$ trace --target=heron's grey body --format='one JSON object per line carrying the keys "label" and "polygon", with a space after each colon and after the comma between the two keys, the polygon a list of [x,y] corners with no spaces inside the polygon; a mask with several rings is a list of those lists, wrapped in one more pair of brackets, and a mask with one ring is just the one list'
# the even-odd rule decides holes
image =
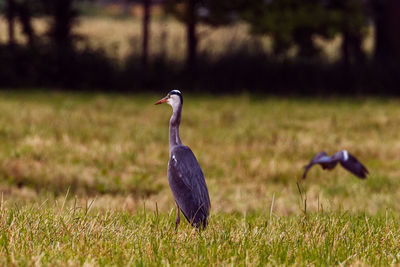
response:
{"label": "heron's grey body", "polygon": [[[173,107],[173,113],[170,121],[169,132],[169,141],[170,157],[168,165],[168,182],[176,202],[178,210],[177,216],[176,227],[179,225],[179,208],[187,219],[194,227],[207,227],[210,206],[209,194],[202,170],[195,156],[189,147],[183,145],[179,136],[179,127],[181,120],[182,107],[183,101],[181,93],[176,90],[172,90],[164,100]],[[159,102],[163,103],[161,99]]]}
{"label": "heron's grey body", "polygon": [[339,163],[346,169],[361,179],[365,179],[368,173],[369,173],[365,166],[360,162],[351,154],[345,150],[343,150],[338,152],[331,156],[328,156],[324,151],[320,152],[316,155],[313,158],[308,165],[305,166],[305,170],[303,175],[303,179],[305,179],[308,171],[314,164],[319,164],[323,167],[321,168],[330,170],[334,168]]}
{"label": "heron's grey body", "polygon": [[194,155],[188,146],[177,145],[173,147],[168,165],[168,181],[176,202],[178,206],[188,221],[192,224],[197,227],[201,226],[206,228],[209,212],[210,204],[209,195],[203,173]]}

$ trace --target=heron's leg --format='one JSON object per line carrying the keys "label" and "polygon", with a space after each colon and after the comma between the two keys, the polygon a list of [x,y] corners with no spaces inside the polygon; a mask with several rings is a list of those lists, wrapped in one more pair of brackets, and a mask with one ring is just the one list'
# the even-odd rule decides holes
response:
{"label": "heron's leg", "polygon": [[177,210],[176,223],[175,227],[175,231],[177,231],[179,223],[180,223],[180,209],[177,203],[176,202]]}

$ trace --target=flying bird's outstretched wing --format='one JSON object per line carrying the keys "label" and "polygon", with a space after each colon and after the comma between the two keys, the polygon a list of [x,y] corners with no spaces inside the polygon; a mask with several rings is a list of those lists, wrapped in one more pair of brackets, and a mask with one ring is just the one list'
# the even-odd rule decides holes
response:
{"label": "flying bird's outstretched wing", "polygon": [[305,179],[308,172],[310,168],[316,164],[320,164],[321,165],[323,169],[332,169],[337,165],[338,161],[339,160],[334,159],[334,160],[323,151],[321,152],[320,152],[312,158],[310,162],[304,167],[305,169],[304,173],[302,178]]}
{"label": "flying bird's outstretched wing", "polygon": [[345,150],[343,150],[336,153],[332,156],[328,156],[325,152],[320,152],[311,160],[309,164],[305,166],[305,170],[303,175],[303,179],[305,179],[308,171],[312,166],[316,164],[320,164],[323,169],[331,170],[336,166],[338,162],[346,169],[358,177],[362,179],[366,178],[366,176],[369,172],[356,158]]}
{"label": "flying bird's outstretched wing", "polygon": [[340,159],[340,164],[346,169],[352,173],[359,178],[364,179],[366,178],[367,174],[369,174],[369,172],[363,164],[356,158],[345,150],[341,151],[343,155],[343,157],[341,161]]}

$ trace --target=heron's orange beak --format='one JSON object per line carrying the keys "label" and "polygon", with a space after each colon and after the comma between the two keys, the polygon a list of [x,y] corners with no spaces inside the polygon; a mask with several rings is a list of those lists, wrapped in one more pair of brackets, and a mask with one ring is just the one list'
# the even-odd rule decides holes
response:
{"label": "heron's orange beak", "polygon": [[163,98],[162,99],[155,103],[155,105],[163,104],[163,103],[167,102],[168,98],[168,96],[167,96]]}

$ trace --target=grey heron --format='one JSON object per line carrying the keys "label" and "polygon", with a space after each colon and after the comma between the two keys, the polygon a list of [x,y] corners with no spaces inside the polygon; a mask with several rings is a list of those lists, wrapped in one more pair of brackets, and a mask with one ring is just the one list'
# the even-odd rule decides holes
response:
{"label": "grey heron", "polygon": [[356,176],[361,179],[365,179],[369,173],[365,166],[346,150],[343,150],[338,152],[331,156],[328,156],[324,151],[320,152],[314,156],[311,160],[308,165],[305,166],[305,170],[303,175],[303,179],[305,179],[308,171],[312,166],[316,164],[320,164],[323,169],[331,170],[339,163],[346,169],[350,172]]}
{"label": "grey heron", "polygon": [[177,230],[180,220],[180,209],[188,222],[197,228],[203,228],[207,227],[210,205],[209,195],[203,172],[195,156],[189,147],[182,144],[179,134],[179,127],[181,119],[183,100],[180,90],[172,90],[162,99],[155,103],[156,105],[166,103],[172,106],[173,112],[170,120],[169,129],[169,148],[168,177],[168,181],[176,203],[177,209],[177,214],[175,228]]}

